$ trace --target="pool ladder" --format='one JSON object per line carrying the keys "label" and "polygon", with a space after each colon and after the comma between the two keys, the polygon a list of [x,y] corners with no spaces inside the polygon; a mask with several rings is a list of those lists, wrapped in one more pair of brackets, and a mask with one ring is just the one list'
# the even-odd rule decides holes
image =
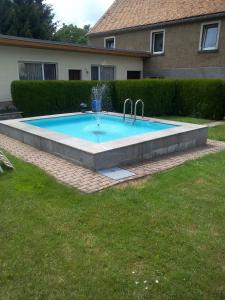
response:
{"label": "pool ladder", "polygon": [[126,116],[126,104],[129,103],[130,103],[130,115],[132,119],[133,117],[133,101],[129,98],[124,101],[123,115],[123,119],[125,122]]}
{"label": "pool ladder", "polygon": [[137,117],[137,107],[139,103],[141,103],[142,109],[142,119],[144,116],[144,102],[140,99],[139,99],[135,102],[134,115],[133,112],[133,101],[129,98],[124,101],[123,115],[123,119],[125,122],[126,116],[126,106],[129,101],[131,108],[130,112],[131,120],[133,117],[133,124],[136,121]]}

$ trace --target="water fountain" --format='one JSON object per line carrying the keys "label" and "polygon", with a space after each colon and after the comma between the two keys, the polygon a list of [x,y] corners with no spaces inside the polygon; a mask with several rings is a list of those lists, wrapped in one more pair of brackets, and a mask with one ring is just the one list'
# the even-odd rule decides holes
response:
{"label": "water fountain", "polygon": [[92,131],[96,136],[98,141],[99,140],[100,142],[100,137],[103,133],[104,135],[104,131],[100,129],[101,123],[101,115],[103,108],[103,100],[105,92],[107,87],[106,84],[102,84],[98,83],[97,85],[92,88],[92,100],[91,105],[92,107],[92,111],[94,114],[96,121],[97,128],[93,128],[95,129]]}
{"label": "water fountain", "polygon": [[104,84],[97,84],[97,86],[94,86],[92,89],[92,112],[94,112],[98,128],[99,127],[100,127],[101,122],[100,118],[102,110],[103,104],[103,96],[105,92],[106,88],[106,85]]}
{"label": "water fountain", "polygon": [[109,85],[105,84],[98,83],[97,85],[92,88],[92,111],[94,114],[96,121],[97,128],[93,128],[95,129],[91,131],[96,135],[98,142],[100,142],[102,134],[103,135],[107,133],[101,127],[101,117],[103,110],[108,111],[112,109],[111,102],[111,98],[107,95],[110,95],[109,90]]}

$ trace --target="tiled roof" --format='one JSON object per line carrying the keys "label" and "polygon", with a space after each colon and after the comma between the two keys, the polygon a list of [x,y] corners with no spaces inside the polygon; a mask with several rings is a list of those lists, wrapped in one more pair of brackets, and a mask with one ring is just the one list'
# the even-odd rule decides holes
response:
{"label": "tiled roof", "polygon": [[116,0],[108,10],[96,24],[92,29],[90,33],[91,34],[110,31],[139,26],[149,25],[193,17],[219,13],[220,12],[225,12],[225,0]]}

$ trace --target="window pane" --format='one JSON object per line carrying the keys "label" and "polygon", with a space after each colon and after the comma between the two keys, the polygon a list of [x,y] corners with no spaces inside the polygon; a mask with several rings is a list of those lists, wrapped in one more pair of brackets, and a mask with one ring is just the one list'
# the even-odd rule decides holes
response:
{"label": "window pane", "polygon": [[110,39],[106,39],[106,48],[115,48],[115,43],[114,38]]}
{"label": "window pane", "polygon": [[45,78],[43,79],[48,80],[56,80],[56,65],[54,64],[44,64],[44,74]]}
{"label": "window pane", "polygon": [[164,33],[162,32],[157,32],[159,33],[154,33],[153,36],[153,53],[163,52],[163,41]]}
{"label": "window pane", "polygon": [[205,25],[203,31],[203,49],[215,49],[217,47],[218,29],[218,24],[215,24],[211,25]]}
{"label": "window pane", "polygon": [[101,72],[101,80],[112,80],[116,79],[114,77],[114,67],[110,67],[106,66],[108,67],[103,66]]}
{"label": "window pane", "polygon": [[19,76],[20,80],[43,80],[42,71],[42,66],[41,64],[33,63],[19,63]]}
{"label": "window pane", "polygon": [[91,80],[99,80],[99,67],[97,66],[92,66],[91,69]]}

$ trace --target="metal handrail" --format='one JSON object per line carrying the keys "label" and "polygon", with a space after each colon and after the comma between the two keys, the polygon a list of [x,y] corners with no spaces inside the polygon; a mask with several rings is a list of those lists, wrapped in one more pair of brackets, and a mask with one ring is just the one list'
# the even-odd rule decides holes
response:
{"label": "metal handrail", "polygon": [[133,115],[133,101],[129,98],[124,101],[123,116],[123,120],[125,120],[126,116],[126,105],[129,101],[131,105],[131,111],[130,114],[132,119]]}
{"label": "metal handrail", "polygon": [[137,106],[140,102],[142,105],[142,119],[144,116],[144,102],[140,99],[135,102],[134,117],[134,123],[136,121],[137,113]]}

